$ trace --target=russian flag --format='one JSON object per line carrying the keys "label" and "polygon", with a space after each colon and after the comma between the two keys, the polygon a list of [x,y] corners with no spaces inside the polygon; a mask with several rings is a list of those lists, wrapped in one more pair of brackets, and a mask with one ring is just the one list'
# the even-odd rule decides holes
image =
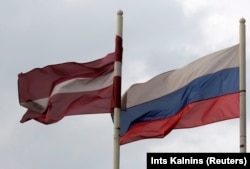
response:
{"label": "russian flag", "polygon": [[238,44],[231,47],[212,53],[193,62],[180,69],[170,71],[157,76],[145,83],[137,84],[132,85],[126,92],[122,98],[123,108],[121,115],[120,145],[143,139],[152,138],[161,138],[165,136],[174,129],[181,128],[188,128],[195,127],[215,122],[239,117],[239,46]]}

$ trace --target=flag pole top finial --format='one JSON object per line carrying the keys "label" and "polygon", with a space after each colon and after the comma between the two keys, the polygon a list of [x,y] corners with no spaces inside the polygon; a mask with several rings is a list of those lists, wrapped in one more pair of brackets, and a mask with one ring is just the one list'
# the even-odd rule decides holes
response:
{"label": "flag pole top finial", "polygon": [[246,22],[244,18],[243,17],[240,19],[240,23],[245,23]]}
{"label": "flag pole top finial", "polygon": [[122,10],[118,10],[117,15],[123,15],[123,11]]}

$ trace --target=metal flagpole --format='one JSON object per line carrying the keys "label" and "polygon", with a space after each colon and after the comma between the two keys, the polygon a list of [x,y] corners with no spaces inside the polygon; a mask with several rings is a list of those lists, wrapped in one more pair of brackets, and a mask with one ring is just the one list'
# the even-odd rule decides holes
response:
{"label": "metal flagpole", "polygon": [[114,85],[114,107],[115,105],[114,112],[114,130],[113,159],[113,169],[119,169],[120,161],[120,121],[121,101],[121,82],[122,62],[122,38],[123,28],[122,30],[123,24],[123,13],[120,9],[117,13],[117,29],[116,38],[115,61],[115,66]]}
{"label": "metal flagpole", "polygon": [[243,18],[240,19],[239,34],[240,34],[239,45],[240,64],[240,87],[240,152],[245,153],[246,151],[246,58],[245,53],[246,55],[246,50],[245,45],[246,47],[245,32],[245,19]]}

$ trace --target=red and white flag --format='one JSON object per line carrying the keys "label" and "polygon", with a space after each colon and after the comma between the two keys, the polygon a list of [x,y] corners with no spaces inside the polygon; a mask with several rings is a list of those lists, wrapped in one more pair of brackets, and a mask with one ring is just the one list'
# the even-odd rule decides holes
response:
{"label": "red and white flag", "polygon": [[60,64],[50,65],[43,68],[37,68],[25,73],[20,73],[18,77],[18,87],[19,101],[20,105],[25,107],[28,109],[21,120],[21,124],[32,119],[45,124],[49,124],[54,123],[60,120],[65,116],[87,114],[107,113],[111,112],[112,107],[113,85],[115,53],[111,53],[101,59],[86,63],[69,62]]}

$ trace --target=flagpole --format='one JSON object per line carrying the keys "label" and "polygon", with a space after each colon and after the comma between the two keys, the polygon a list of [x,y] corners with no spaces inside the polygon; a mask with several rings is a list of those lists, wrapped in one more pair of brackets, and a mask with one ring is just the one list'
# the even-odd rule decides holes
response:
{"label": "flagpole", "polygon": [[246,58],[245,53],[246,55],[246,50],[245,45],[246,47],[245,32],[245,20],[246,19],[242,18],[240,20],[240,33],[239,46],[240,64],[240,151],[241,153],[245,153],[246,151]]}
{"label": "flagpole", "polygon": [[115,66],[114,85],[114,107],[115,105],[114,112],[114,135],[113,154],[113,169],[119,169],[120,161],[120,122],[121,102],[121,86],[122,58],[122,38],[123,28],[122,30],[123,24],[123,13],[120,9],[117,13],[117,28],[116,37],[115,62]]}

